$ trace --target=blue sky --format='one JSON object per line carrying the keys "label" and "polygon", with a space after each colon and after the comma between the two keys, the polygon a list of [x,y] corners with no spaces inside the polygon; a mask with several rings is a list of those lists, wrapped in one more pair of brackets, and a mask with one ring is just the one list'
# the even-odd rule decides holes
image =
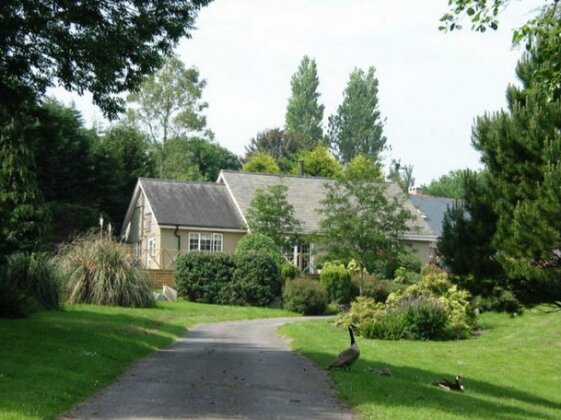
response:
{"label": "blue sky", "polygon": [[[522,51],[511,49],[512,29],[528,19],[543,1],[533,0],[513,3],[503,14],[499,31],[480,34],[467,30],[447,34],[438,31],[439,18],[446,11],[447,1],[381,0],[215,0],[200,13],[192,38],[181,42],[176,51],[186,65],[198,67],[207,84],[203,97],[210,104],[206,113],[209,127],[214,131],[218,142],[237,154],[243,154],[245,146],[256,133],[268,128],[282,127],[290,89],[290,80],[304,54],[316,59],[320,82],[320,101],[325,105],[324,126],[326,130],[328,116],[335,112],[352,68],[375,66],[379,82],[380,111],[386,120],[385,131],[391,150],[385,153],[385,162],[395,157],[413,166],[418,186],[453,169],[478,167],[479,158],[469,142],[474,117],[504,108],[506,86],[516,81],[514,67]],[[89,95],[78,97],[56,89],[52,92],[67,103],[73,99],[88,125],[95,121],[104,125],[101,112],[93,106]]]}

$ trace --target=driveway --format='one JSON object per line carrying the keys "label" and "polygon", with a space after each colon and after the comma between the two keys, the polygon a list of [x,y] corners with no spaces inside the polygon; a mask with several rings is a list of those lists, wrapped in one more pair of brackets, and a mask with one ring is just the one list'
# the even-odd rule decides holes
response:
{"label": "driveway", "polygon": [[302,318],[278,318],[259,320],[198,325],[187,332],[186,336],[167,348],[156,352],[134,364],[117,382],[65,414],[64,419],[158,419],[203,418],[242,418],[261,419],[265,418],[352,419],[352,413],[337,401],[327,373],[314,365],[307,359],[290,351],[285,341],[275,333],[276,328],[284,323],[304,321]]}

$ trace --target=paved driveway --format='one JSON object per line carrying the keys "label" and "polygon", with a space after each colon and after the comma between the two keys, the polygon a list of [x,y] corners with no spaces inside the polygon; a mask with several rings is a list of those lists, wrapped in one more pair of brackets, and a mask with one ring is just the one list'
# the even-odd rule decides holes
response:
{"label": "paved driveway", "polygon": [[291,318],[272,319],[200,325],[192,329],[181,339],[168,348],[158,351],[134,364],[117,382],[64,415],[65,419],[87,419],[91,418],[114,419],[234,418],[261,419],[265,418],[352,419],[352,413],[336,401],[328,375],[305,358],[289,350],[286,342],[275,333],[276,328],[281,324],[303,320]]}

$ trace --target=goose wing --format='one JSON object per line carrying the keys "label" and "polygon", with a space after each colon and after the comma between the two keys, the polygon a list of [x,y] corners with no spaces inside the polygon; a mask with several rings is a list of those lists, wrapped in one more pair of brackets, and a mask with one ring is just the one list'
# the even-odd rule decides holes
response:
{"label": "goose wing", "polygon": [[350,347],[340,353],[333,361],[330,365],[329,368],[345,366],[354,363],[359,356],[361,352],[356,348]]}

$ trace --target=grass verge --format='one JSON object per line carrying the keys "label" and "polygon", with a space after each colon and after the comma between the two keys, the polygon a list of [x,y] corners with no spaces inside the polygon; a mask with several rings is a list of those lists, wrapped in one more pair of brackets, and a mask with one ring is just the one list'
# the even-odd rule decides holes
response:
{"label": "grass verge", "polygon": [[[544,314],[538,311],[528,311],[524,316],[512,319],[502,314],[484,313],[478,321],[483,329],[482,335],[468,340],[441,342],[357,340],[362,355],[350,372],[333,371],[331,375],[340,396],[364,418],[389,419],[452,419],[469,418],[526,419],[530,418],[549,419],[561,418],[561,332],[561,313]],[[326,321],[282,325],[281,332],[291,338],[293,348],[313,360],[324,368],[338,352],[350,345],[347,333]],[[455,374],[463,375],[464,394],[445,391],[430,384],[443,377],[452,379]],[[388,367],[394,376],[390,377],[377,376],[374,372]]]}
{"label": "grass verge", "polygon": [[181,301],[174,303],[159,302],[157,308],[143,309],[133,309],[87,305],[67,305],[64,311],[44,311],[28,319],[12,320],[0,319],[0,419],[42,419],[54,417],[113,381],[132,361],[170,343],[185,333],[185,329],[199,323],[284,316],[294,316],[290,312],[266,308],[209,305]]}

